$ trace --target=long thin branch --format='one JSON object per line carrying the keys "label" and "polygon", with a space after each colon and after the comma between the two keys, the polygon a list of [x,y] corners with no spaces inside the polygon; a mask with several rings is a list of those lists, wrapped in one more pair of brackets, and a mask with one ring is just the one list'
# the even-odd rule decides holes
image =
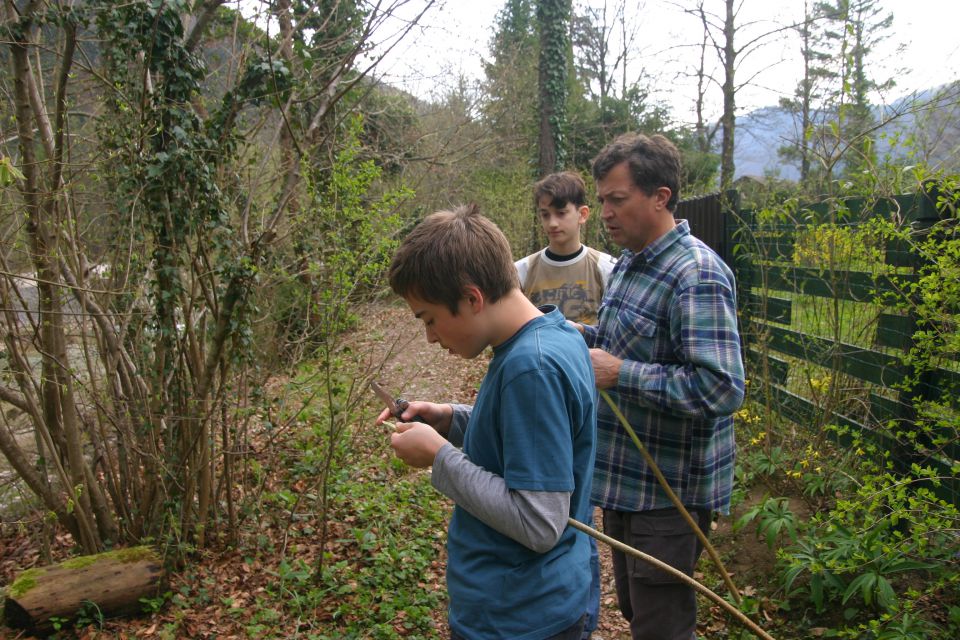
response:
{"label": "long thin branch", "polygon": [[739,591],[732,580],[716,550],[691,516],[663,475],[652,456],[643,445],[623,414],[605,390],[600,390],[600,394],[614,413],[637,447],[649,467],[653,472],[662,488],[701,542],[716,566],[734,600],[739,604],[741,600]]}
{"label": "long thin branch", "polygon": [[40,92],[29,57],[25,54],[24,61],[26,66],[24,80],[27,89],[30,104],[40,135],[40,139],[48,158],[55,158],[56,149],[54,131],[49,116],[44,99]]}
{"label": "long thin branch", "polygon": [[776,640],[752,620],[731,604],[704,585],[671,566],[655,558],[604,534],[572,518],[568,518],[569,525],[625,554],[631,555],[645,562],[654,566],[690,586],[720,606],[758,637],[767,640]]}
{"label": "long thin branch", "polygon": [[73,21],[68,20],[65,29],[65,39],[61,65],[57,80],[55,104],[55,128],[53,132],[53,165],[51,169],[51,184],[53,189],[59,189],[61,184],[63,169],[65,123],[67,108],[67,84],[72,66],[76,44],[77,28]]}
{"label": "long thin branch", "polygon": [[76,533],[75,526],[70,528],[71,518],[67,512],[63,501],[57,498],[44,478],[38,473],[25,452],[6,428],[0,428],[0,451],[34,494],[41,499],[46,507],[57,513],[59,519],[71,529],[71,533]]}

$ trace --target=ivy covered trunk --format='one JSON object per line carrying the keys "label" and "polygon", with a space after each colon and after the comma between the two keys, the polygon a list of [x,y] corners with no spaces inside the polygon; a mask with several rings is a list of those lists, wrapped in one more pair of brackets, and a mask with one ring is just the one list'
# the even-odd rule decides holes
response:
{"label": "ivy covered trunk", "polygon": [[571,0],[539,0],[537,4],[537,17],[540,29],[540,46],[538,79],[540,99],[539,154],[539,169],[541,177],[564,168],[566,157],[564,145],[564,131],[566,123],[567,77],[567,63],[570,47],[569,27],[571,8]]}

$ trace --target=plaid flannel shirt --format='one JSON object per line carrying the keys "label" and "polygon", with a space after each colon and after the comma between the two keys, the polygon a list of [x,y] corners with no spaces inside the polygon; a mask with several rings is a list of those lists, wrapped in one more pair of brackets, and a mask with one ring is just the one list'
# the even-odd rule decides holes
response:
{"label": "plaid flannel shirt", "polygon": [[[625,249],[614,270],[602,303],[597,327],[584,326],[587,346],[600,348],[624,360],[616,386],[608,391],[685,506],[707,508],[728,513],[734,473],[735,449],[732,414],[740,407],[744,396],[744,375],[737,322],[734,278],[732,272],[713,251],[689,233],[688,223],[681,219],[676,227],[637,253]],[[605,509],[633,512],[673,506],[650,468],[606,402],[599,402],[597,453],[591,501]]]}

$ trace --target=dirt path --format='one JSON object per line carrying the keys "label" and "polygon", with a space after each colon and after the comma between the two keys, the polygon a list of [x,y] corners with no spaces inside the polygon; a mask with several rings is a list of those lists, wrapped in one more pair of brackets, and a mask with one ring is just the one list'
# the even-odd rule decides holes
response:
{"label": "dirt path", "polygon": [[[364,308],[356,331],[346,341],[353,354],[368,359],[367,370],[377,370],[377,377],[391,393],[409,398],[471,403],[489,363],[486,355],[467,361],[451,355],[437,345],[426,344],[421,323],[413,318],[406,306],[398,303],[379,303]],[[246,552],[238,549],[210,553],[197,558],[188,571],[174,578],[188,598],[194,585],[217,585],[204,597],[215,603],[218,598],[242,598],[236,602],[251,604],[270,576],[259,569],[275,559],[264,554],[252,568]],[[203,604],[192,607],[188,605],[146,617],[112,621],[103,635],[86,635],[81,637],[148,637],[162,625],[170,624],[192,637],[244,637],[243,630],[250,621],[249,616],[237,616],[234,608]],[[50,532],[37,526],[21,527],[16,522],[6,527],[0,520],[0,585],[8,583],[12,576],[24,569],[42,564],[38,540]],[[628,629],[617,608],[610,563],[610,550],[601,544],[602,588],[600,625],[593,638],[605,640],[629,640]],[[72,542],[67,534],[60,532],[46,544],[54,562],[71,556]],[[759,556],[745,554],[738,547],[738,555],[747,562],[733,568],[744,573],[763,565]],[[445,629],[445,611],[436,611],[436,622],[441,635]],[[707,634],[700,637],[727,637],[721,618],[719,636]],[[700,623],[708,622],[705,610]],[[205,635],[198,630],[210,630],[210,635]],[[0,639],[5,630],[0,626]]]}
{"label": "dirt path", "polygon": [[[379,377],[390,391],[410,399],[417,399],[471,403],[484,374],[489,360],[486,354],[472,360],[467,360],[451,355],[437,345],[428,344],[425,340],[421,323],[413,318],[408,308],[400,303],[382,303],[369,308],[363,315],[357,337],[367,348],[378,342],[382,351],[390,354]],[[593,637],[605,640],[630,640],[629,630],[617,607],[610,562],[610,551],[601,544],[601,606],[600,625]],[[595,519],[599,526],[599,512]]]}

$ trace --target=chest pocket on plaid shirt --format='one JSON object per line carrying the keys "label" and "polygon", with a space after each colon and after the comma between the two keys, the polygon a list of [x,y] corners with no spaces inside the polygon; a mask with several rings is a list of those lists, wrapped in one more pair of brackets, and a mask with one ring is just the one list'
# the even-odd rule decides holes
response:
{"label": "chest pocket on plaid shirt", "polygon": [[622,310],[616,316],[615,325],[616,329],[614,342],[619,356],[632,360],[647,362],[656,361],[658,323],[642,315]]}

